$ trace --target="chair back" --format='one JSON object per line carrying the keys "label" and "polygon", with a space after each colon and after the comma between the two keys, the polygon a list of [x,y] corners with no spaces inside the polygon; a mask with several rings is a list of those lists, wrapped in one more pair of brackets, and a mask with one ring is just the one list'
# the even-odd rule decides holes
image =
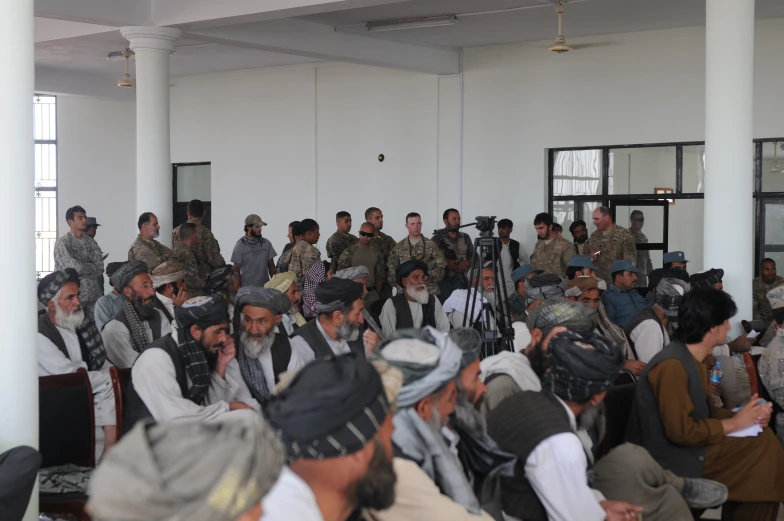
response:
{"label": "chair back", "polygon": [[95,467],[95,421],[92,389],[87,371],[81,367],[76,373],[39,377],[39,451],[42,457],[42,468],[71,463],[83,467]]}
{"label": "chair back", "polygon": [[110,374],[115,397],[116,416],[117,418],[116,422],[118,437],[121,437],[123,433],[122,424],[122,420],[124,412],[124,394],[123,390],[126,389],[131,379],[131,368],[121,369],[112,366],[110,369]]}
{"label": "chair back", "polygon": [[635,394],[636,384],[630,383],[629,384],[617,385],[609,389],[604,400],[606,412],[606,431],[605,438],[602,449],[605,454],[617,446],[624,443],[625,431],[628,424],[633,404]]}

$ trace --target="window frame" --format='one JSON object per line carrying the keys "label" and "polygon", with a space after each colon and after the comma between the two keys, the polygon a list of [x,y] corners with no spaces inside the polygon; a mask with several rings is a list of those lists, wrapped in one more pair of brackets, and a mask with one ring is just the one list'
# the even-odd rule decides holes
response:
{"label": "window frame", "polygon": [[[55,152],[55,170],[56,174],[54,186],[52,187],[38,186],[34,181],[33,192],[34,198],[38,198],[39,192],[54,192],[55,206],[55,242],[59,236],[59,217],[60,213],[59,200],[59,128],[58,105],[58,96],[51,94],[35,93],[33,97],[33,109],[38,100],[42,97],[54,98],[55,122],[55,139],[36,139],[35,130],[35,119],[33,129],[33,143],[35,149],[35,145],[53,145]],[[43,274],[47,274],[52,272],[40,271],[36,270],[36,280],[40,280]],[[42,230],[34,229],[34,238],[39,240]],[[54,261],[52,260],[51,270],[54,270]],[[33,172],[33,177],[35,182],[35,172]]]}

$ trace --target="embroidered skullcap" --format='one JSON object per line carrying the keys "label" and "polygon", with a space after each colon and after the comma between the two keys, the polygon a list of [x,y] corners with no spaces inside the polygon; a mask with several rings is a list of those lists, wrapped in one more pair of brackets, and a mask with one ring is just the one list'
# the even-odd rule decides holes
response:
{"label": "embroidered skullcap", "polygon": [[291,285],[291,284],[296,282],[296,276],[294,272],[289,271],[289,272],[278,273],[269,280],[264,286],[266,288],[273,289],[285,293]]}
{"label": "embroidered skullcap", "polygon": [[200,296],[189,299],[181,306],[175,309],[175,318],[180,328],[187,330],[193,325],[197,325],[199,328],[204,329],[219,324],[228,322],[228,305],[224,298],[217,296]]}
{"label": "embroidered skullcap", "polygon": [[397,267],[396,272],[396,280],[398,285],[403,286],[402,279],[411,275],[416,270],[422,270],[426,276],[428,273],[428,267],[426,263],[420,260],[413,259],[404,262]]}
{"label": "embroidered skullcap", "polygon": [[38,285],[37,291],[39,302],[46,306],[51,299],[55,296],[66,283],[73,282],[79,285],[80,281],[78,273],[72,268],[66,268],[65,270],[52,272],[43,278]]}

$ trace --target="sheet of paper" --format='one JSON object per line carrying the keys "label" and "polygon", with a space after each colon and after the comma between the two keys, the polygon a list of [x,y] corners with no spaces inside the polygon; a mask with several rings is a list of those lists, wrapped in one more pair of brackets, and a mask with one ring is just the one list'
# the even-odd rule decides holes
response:
{"label": "sheet of paper", "polygon": [[759,334],[756,330],[752,330],[751,332],[747,334],[747,338],[753,339],[760,335]]}
{"label": "sheet of paper", "polygon": [[732,437],[755,437],[759,435],[763,430],[758,424],[753,424],[753,425],[745,429],[728,434],[727,436]]}

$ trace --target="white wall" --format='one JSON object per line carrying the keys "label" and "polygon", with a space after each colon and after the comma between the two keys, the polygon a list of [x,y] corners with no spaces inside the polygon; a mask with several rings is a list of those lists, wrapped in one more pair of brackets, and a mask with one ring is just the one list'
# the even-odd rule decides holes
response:
{"label": "white wall", "polygon": [[100,225],[96,238],[104,253],[110,253],[105,263],[127,260],[127,252],[138,232],[135,199],[136,192],[135,161],[135,104],[130,102],[110,101],[91,98],[61,95],[57,97],[58,137],[58,192],[59,234],[63,236],[69,229],[65,220],[65,212],[70,206],[79,205],[86,209],[88,216],[96,217]]}

